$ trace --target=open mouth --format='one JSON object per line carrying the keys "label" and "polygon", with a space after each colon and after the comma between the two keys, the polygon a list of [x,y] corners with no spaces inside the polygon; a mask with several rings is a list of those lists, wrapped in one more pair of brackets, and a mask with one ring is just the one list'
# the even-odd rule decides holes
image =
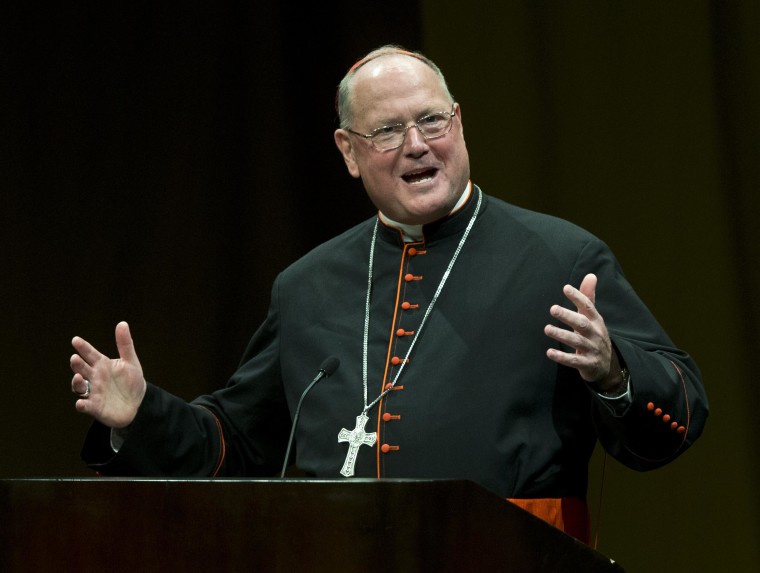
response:
{"label": "open mouth", "polygon": [[437,169],[433,168],[423,169],[424,170],[415,171],[402,175],[403,180],[410,184],[419,184],[427,182],[432,180],[437,173]]}

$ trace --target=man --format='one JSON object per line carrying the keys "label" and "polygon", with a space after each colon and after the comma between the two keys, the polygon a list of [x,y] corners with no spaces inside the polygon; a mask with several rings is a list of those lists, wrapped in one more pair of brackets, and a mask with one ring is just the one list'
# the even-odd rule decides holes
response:
{"label": "man", "polygon": [[[281,273],[274,284],[269,316],[253,337],[236,372],[225,388],[187,403],[145,382],[126,322],[116,326],[119,360],[109,360],[81,338],[74,338],[72,390],[80,395],[75,408],[96,418],[83,448],[83,458],[101,473],[115,475],[206,476],[269,476],[283,465],[293,415],[300,397],[326,356],[338,356],[341,364],[330,380],[315,387],[308,396],[296,432],[296,464],[307,476],[332,477],[468,478],[583,538],[588,462],[597,439],[617,460],[640,471],[657,467],[677,457],[700,435],[707,416],[707,403],[697,367],[687,354],[676,348],[628,284],[608,248],[594,236],[566,221],[517,208],[485,194],[471,182],[460,107],[453,99],[439,69],[424,56],[387,45],[352,66],[338,89],[340,123],[334,139],[351,175],[361,179],[379,214],[320,246]],[[579,518],[579,530],[569,523]]]}

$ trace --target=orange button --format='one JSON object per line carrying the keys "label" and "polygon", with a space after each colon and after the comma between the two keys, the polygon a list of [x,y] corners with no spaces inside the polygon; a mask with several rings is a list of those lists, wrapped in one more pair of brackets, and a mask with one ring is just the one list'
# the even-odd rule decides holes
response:
{"label": "orange button", "polygon": [[406,331],[403,329],[401,328],[396,331],[396,335],[399,337],[405,336],[406,335]]}
{"label": "orange button", "polygon": [[394,365],[399,365],[397,364],[401,363],[401,359],[399,357],[395,356],[391,359],[391,363]]}
{"label": "orange button", "polygon": [[665,414],[662,418],[663,422],[666,423],[670,421],[671,417],[669,414]]}
{"label": "orange button", "polygon": [[417,254],[417,250],[413,247],[408,250],[408,254],[411,256],[415,256]]}
{"label": "orange button", "polygon": [[384,413],[382,418],[384,422],[389,422],[392,418],[391,414],[386,412],[387,413]]}
{"label": "orange button", "polygon": [[409,273],[405,275],[404,279],[406,282],[410,282],[414,280],[414,275],[410,273]]}
{"label": "orange button", "polygon": [[678,423],[674,421],[672,423],[671,421],[670,427],[672,430],[676,430],[677,426],[678,428]]}
{"label": "orange button", "polygon": [[389,389],[393,388],[392,383],[387,383],[385,386],[385,390],[391,390]]}
{"label": "orange button", "polygon": [[680,426],[677,428],[677,432],[680,434],[684,433],[686,429],[685,428],[684,426]]}
{"label": "orange button", "polygon": [[662,413],[662,409],[660,408],[656,408],[654,412],[654,413],[656,416],[660,416]]}
{"label": "orange button", "polygon": [[384,444],[381,446],[381,450],[383,453],[387,453],[391,451],[396,451],[400,449],[399,446],[393,446],[388,444]]}
{"label": "orange button", "polygon": [[401,308],[404,310],[409,310],[411,306],[411,304],[410,303],[405,301],[405,302],[402,303]]}
{"label": "orange button", "polygon": [[653,402],[649,402],[647,405],[647,409],[650,411],[653,411],[655,406],[654,406]]}

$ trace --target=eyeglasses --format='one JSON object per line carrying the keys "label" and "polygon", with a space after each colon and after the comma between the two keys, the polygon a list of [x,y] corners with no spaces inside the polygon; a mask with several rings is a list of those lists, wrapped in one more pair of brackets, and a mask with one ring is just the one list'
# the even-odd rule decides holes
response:
{"label": "eyeglasses", "polygon": [[376,129],[367,134],[360,133],[349,128],[346,131],[369,140],[378,151],[388,151],[400,147],[404,142],[407,131],[415,126],[426,141],[442,137],[450,132],[453,126],[454,108],[456,104],[452,104],[452,112],[440,112],[427,115],[416,120],[413,124],[407,125],[400,123],[383,126]]}

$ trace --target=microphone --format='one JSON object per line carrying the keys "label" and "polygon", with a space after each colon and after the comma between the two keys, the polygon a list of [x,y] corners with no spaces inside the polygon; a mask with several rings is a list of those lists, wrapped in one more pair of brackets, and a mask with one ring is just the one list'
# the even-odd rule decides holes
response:
{"label": "microphone", "polygon": [[316,376],[303,392],[298,402],[293,421],[290,435],[280,477],[283,478],[286,470],[293,441],[299,415],[301,407],[305,397],[316,384],[322,379],[330,376],[336,371],[340,364],[339,359],[333,355],[324,360],[320,367],[319,371]]}

